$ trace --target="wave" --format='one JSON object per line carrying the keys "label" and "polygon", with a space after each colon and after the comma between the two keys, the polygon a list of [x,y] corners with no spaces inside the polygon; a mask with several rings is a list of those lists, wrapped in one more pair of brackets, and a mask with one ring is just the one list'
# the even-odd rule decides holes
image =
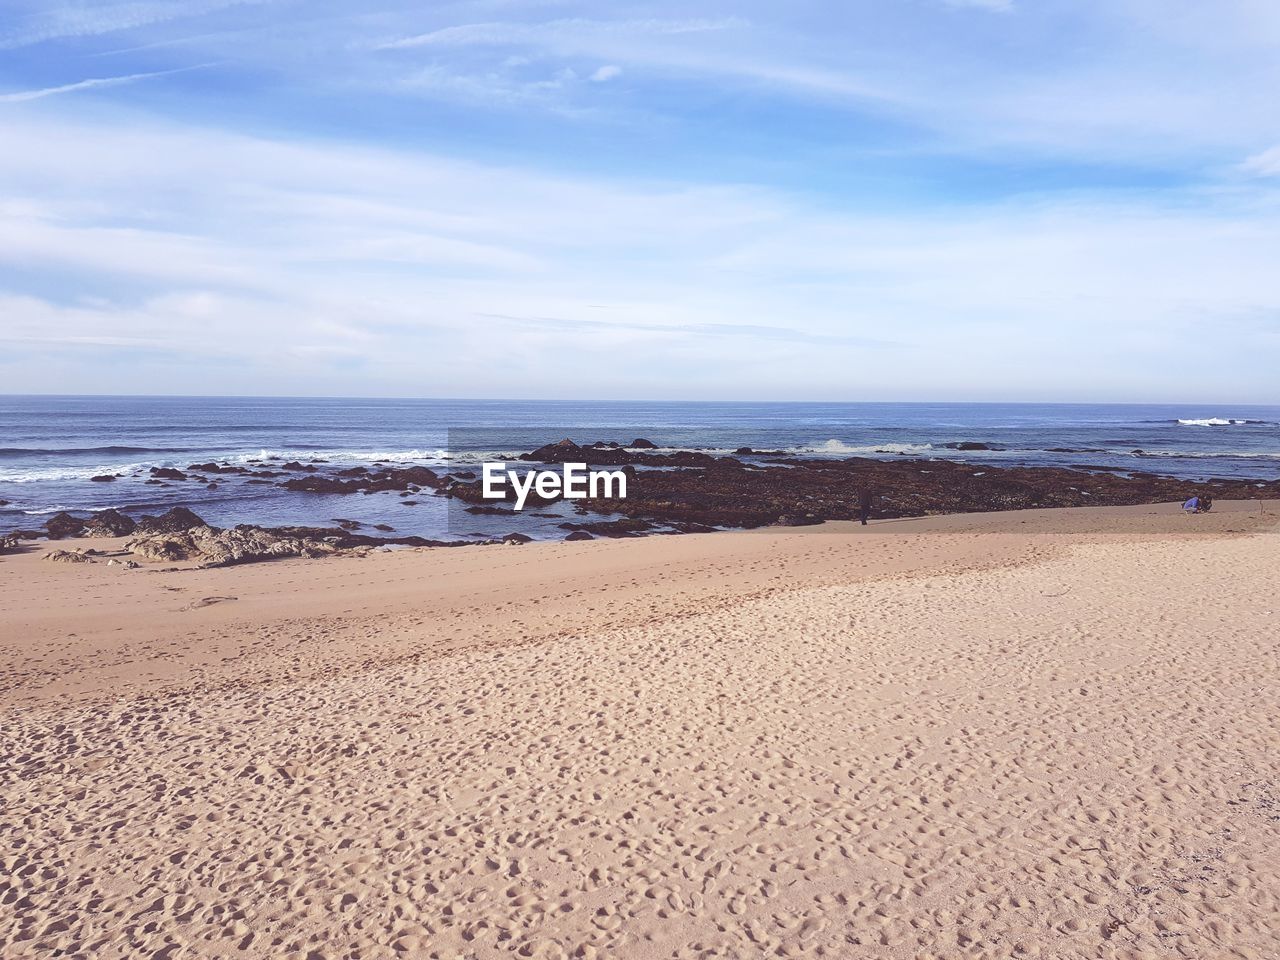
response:
{"label": "wave", "polygon": [[119,455],[133,455],[155,453],[195,453],[205,448],[193,447],[143,447],[111,445],[112,446],[49,448],[22,448],[14,447],[0,448],[0,458],[13,458],[34,456],[96,454]]}
{"label": "wave", "polygon": [[1211,418],[1199,418],[1179,419],[1175,422],[1181,425],[1190,426],[1216,426],[1239,425],[1261,425],[1271,423],[1267,421],[1254,419],[1209,417]]}
{"label": "wave", "polygon": [[1119,456],[1200,459],[1280,460],[1280,452],[1246,451],[1239,450],[1231,451],[1142,450],[1131,451],[1109,451],[1110,455]]}
{"label": "wave", "polygon": [[816,446],[796,447],[790,448],[789,452],[801,453],[850,454],[888,453],[897,454],[926,453],[935,450],[931,443],[885,443],[866,445],[849,445],[838,439],[830,439]]}
{"label": "wave", "polygon": [[325,460],[331,462],[401,462],[431,460],[448,460],[458,455],[442,448],[398,450],[353,450],[316,448],[318,449],[262,449],[256,452],[216,455],[211,457],[212,461],[233,464],[243,464],[253,462]]}
{"label": "wave", "polygon": [[121,509],[117,506],[99,506],[87,507],[83,505],[59,505],[20,510],[22,514],[30,516],[43,516],[62,512],[79,513],[94,513],[109,509]]}
{"label": "wave", "polygon": [[5,482],[18,484],[37,482],[88,480],[94,476],[133,473],[150,465],[146,463],[131,463],[127,464],[101,465],[89,467],[72,467],[64,466],[27,469],[0,470],[0,484]]}

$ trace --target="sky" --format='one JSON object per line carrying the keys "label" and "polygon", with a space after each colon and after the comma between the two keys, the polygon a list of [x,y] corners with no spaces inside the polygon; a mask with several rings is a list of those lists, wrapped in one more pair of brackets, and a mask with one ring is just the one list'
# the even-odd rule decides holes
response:
{"label": "sky", "polygon": [[1280,4],[1268,0],[896,0],[586,3],[557,0],[338,3],[325,0],[145,0],[70,4],[55,0],[0,0],[0,392],[663,399],[1280,402]]}

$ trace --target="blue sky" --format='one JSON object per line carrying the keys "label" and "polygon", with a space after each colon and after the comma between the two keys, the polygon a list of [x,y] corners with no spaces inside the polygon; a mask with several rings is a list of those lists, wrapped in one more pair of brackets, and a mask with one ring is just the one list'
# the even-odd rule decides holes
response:
{"label": "blue sky", "polygon": [[1270,0],[856,0],[839,3],[584,3],[532,0],[441,3],[172,0],[73,4],[0,1],[0,392],[783,399],[1182,400],[1280,402],[1280,109],[1280,7]]}

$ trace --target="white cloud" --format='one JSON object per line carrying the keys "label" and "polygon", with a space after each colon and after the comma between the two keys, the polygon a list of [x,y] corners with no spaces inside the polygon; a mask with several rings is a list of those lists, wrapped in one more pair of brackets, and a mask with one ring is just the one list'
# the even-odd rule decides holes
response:
{"label": "white cloud", "polygon": [[976,8],[993,12],[1006,13],[1013,11],[1014,7],[1013,0],[943,0],[948,6],[959,7]]}
{"label": "white cloud", "polygon": [[623,71],[619,66],[610,64],[599,67],[591,76],[592,81],[599,83],[606,82],[616,78],[621,75]]}
{"label": "white cloud", "polygon": [[24,102],[61,94],[102,87],[108,87],[133,83],[141,80],[170,74],[177,71],[157,71],[111,77],[93,78],[62,85],[38,89],[5,93],[0,93],[0,103]]}
{"label": "white cloud", "polygon": [[[16,276],[54,271],[66,303],[36,289],[11,288],[0,308],[9,338],[6,383],[22,390],[27,369],[43,389],[122,389],[136,383],[95,360],[19,363],[32,349],[163,349],[172,355],[148,390],[258,391],[480,395],[506,382],[532,394],[783,396],[974,396],[975,384],[1000,384],[1005,395],[1070,397],[1082,370],[1117,395],[1135,399],[1193,376],[1202,390],[1268,391],[1278,345],[1254,325],[1235,337],[1229,326],[1280,310],[1280,227],[1271,195],[1080,198],[869,214],[833,210],[786,193],[754,187],[573,178],[451,160],[422,153],[267,140],[178,126],[16,120],[9,128],[0,177],[15,196],[0,196],[0,261]],[[262,368],[268,357],[288,357],[278,373]],[[868,344],[885,339],[905,344],[885,351]],[[49,382],[48,369],[65,370],[66,382]]]}
{"label": "white cloud", "polygon": [[457,25],[384,42],[379,45],[379,49],[401,49],[428,46],[485,46],[534,45],[579,50],[610,38],[629,39],[644,35],[673,36],[711,32],[745,26],[746,22],[738,18],[696,19],[599,20],[567,19],[538,23],[494,22]]}
{"label": "white cloud", "polygon": [[14,10],[7,14],[5,27],[0,29],[0,49],[13,49],[65,38],[86,37],[128,30],[167,21],[203,16],[225,8],[275,2],[270,0],[134,0],[134,2],[51,6],[37,4],[24,16]]}
{"label": "white cloud", "polygon": [[1280,176],[1280,145],[1278,145],[1248,157],[1240,166],[1241,171],[1249,175],[1265,177]]}

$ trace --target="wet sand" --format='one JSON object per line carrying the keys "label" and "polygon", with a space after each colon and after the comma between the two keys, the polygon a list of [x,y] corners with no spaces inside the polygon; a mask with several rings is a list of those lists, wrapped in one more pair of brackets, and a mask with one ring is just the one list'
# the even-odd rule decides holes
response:
{"label": "wet sand", "polygon": [[0,711],[0,955],[115,957],[1112,957],[1269,957],[1280,951],[1279,630],[1278,504],[1219,503],[1212,514],[1186,518],[1173,506],[1023,512],[730,534],[418,551],[196,571],[43,562],[44,545],[0,561]]}

